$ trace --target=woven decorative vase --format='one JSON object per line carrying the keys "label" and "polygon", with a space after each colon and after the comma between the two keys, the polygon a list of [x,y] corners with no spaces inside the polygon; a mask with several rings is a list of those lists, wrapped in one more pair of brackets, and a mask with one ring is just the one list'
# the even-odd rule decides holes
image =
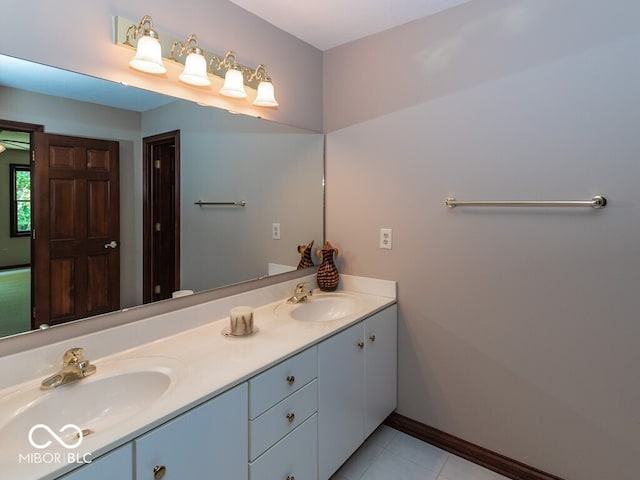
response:
{"label": "woven decorative vase", "polygon": [[296,248],[301,255],[301,259],[297,267],[297,270],[307,268],[315,266],[314,265],[311,255],[312,253],[312,249],[314,241],[312,240],[309,244],[305,245],[300,245]]}
{"label": "woven decorative vase", "polygon": [[322,262],[317,273],[317,282],[321,291],[335,291],[339,282],[339,273],[333,259],[334,255],[338,255],[338,249],[332,247],[330,243],[327,241],[323,249],[318,249],[317,253]]}

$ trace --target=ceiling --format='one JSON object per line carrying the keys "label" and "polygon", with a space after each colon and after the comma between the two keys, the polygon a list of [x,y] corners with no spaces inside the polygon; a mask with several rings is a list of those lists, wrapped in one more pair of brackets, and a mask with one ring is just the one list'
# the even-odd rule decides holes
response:
{"label": "ceiling", "polygon": [[318,1],[282,0],[229,0],[232,2],[281,29],[310,44],[323,51],[363,37],[371,35],[414,20],[466,3],[471,0],[322,0]]}

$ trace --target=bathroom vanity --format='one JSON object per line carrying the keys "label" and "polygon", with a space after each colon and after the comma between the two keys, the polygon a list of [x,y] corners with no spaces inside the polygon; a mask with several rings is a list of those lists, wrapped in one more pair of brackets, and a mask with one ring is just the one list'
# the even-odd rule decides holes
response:
{"label": "bathroom vanity", "polygon": [[[0,447],[1,479],[33,479],[96,480],[117,478],[124,480],[205,478],[209,479],[296,480],[328,479],[396,406],[397,311],[395,282],[342,275],[340,289],[333,293],[317,292],[298,304],[286,303],[300,281],[316,282],[312,275],[142,320],[154,326],[145,329],[137,322],[0,358],[1,369],[30,362],[37,377],[25,381],[24,368],[0,377]],[[97,369],[95,375],[48,390],[39,390],[40,381],[60,369],[60,360],[66,348],[83,347],[85,356]],[[255,334],[236,338],[227,334],[230,309],[243,304],[254,308]],[[176,323],[184,322],[193,328],[175,333]],[[85,434],[73,436],[74,428]],[[47,368],[35,368],[39,361]]]}

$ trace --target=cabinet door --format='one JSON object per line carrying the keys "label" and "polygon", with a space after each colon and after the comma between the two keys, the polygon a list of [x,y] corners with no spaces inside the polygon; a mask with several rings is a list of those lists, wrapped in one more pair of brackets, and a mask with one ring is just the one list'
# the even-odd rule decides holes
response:
{"label": "cabinet door", "polygon": [[364,437],[364,421],[363,416],[364,394],[364,325],[360,323],[324,341],[318,346],[318,444],[319,478],[323,480],[328,479],[361,444]]}
{"label": "cabinet door", "polygon": [[397,406],[397,306],[393,305],[367,319],[365,323],[365,421],[365,437],[369,436]]}
{"label": "cabinet door", "polygon": [[94,460],[90,463],[60,478],[59,480],[132,480],[133,476],[132,449],[131,444],[127,444]]}
{"label": "cabinet door", "polygon": [[248,455],[248,432],[247,420],[248,398],[246,383],[237,387],[182,415],[135,440],[136,456],[136,464],[135,468],[137,480],[153,480],[155,466],[165,468],[164,480],[184,480],[188,479],[207,480],[246,480],[248,475],[247,459]]}

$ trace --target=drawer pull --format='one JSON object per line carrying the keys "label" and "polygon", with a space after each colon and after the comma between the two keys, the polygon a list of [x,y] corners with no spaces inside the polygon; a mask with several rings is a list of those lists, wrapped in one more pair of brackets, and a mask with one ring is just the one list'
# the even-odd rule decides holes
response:
{"label": "drawer pull", "polygon": [[295,414],[293,413],[287,413],[286,418],[288,419],[289,423],[292,423],[295,419]]}
{"label": "drawer pull", "polygon": [[291,375],[290,375],[286,377],[286,380],[290,386],[291,385],[295,382],[295,376]]}
{"label": "drawer pull", "polygon": [[369,340],[372,342],[375,342],[376,338],[375,334],[373,334],[369,336]]}
{"label": "drawer pull", "polygon": [[361,341],[357,343],[357,346],[361,349],[365,348],[364,347],[364,342]]}
{"label": "drawer pull", "polygon": [[160,480],[165,476],[166,472],[166,467],[163,465],[156,465],[153,469],[154,480]]}

